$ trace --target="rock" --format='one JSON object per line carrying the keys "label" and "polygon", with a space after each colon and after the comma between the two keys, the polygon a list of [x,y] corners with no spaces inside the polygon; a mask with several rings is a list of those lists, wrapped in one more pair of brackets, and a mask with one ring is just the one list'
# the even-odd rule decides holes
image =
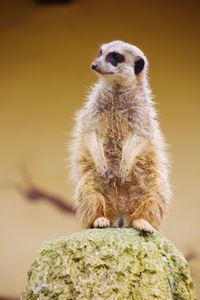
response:
{"label": "rock", "polygon": [[144,300],[168,300],[172,299],[181,300],[192,300],[196,299],[194,293],[194,285],[190,274],[188,265],[182,254],[167,240],[158,232],[151,235],[147,234],[143,234],[133,229],[120,229],[108,228],[106,229],[88,229],[58,240],[47,242],[38,253],[28,273],[28,281],[27,286],[21,297],[22,300],[49,299],[68,300],[91,299],[95,300],[102,299],[125,300],[125,299]]}

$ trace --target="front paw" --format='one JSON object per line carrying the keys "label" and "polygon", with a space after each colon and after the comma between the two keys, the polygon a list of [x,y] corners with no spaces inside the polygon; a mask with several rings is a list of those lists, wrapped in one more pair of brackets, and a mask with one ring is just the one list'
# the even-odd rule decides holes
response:
{"label": "front paw", "polygon": [[129,169],[127,165],[122,162],[119,169],[119,177],[118,175],[119,179],[119,183],[120,181],[122,185],[126,180],[129,174]]}
{"label": "front paw", "polygon": [[102,170],[102,174],[101,172],[102,177],[109,180],[115,178],[119,179],[119,162],[116,160],[111,160],[107,165],[106,164]]}
{"label": "front paw", "polygon": [[107,165],[103,165],[99,166],[96,166],[96,169],[97,171],[102,177],[107,178],[108,178],[109,174],[109,171]]}
{"label": "front paw", "polygon": [[111,170],[110,169],[106,169],[103,174],[103,176],[105,179],[109,179],[113,178],[113,174]]}

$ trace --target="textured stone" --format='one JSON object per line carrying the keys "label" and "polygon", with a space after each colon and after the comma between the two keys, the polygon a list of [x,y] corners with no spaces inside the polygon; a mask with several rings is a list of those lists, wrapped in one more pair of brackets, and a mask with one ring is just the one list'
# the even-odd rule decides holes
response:
{"label": "textured stone", "polygon": [[113,299],[122,300],[126,299],[143,300],[151,300],[155,299],[166,300],[174,299],[179,300],[195,300],[194,287],[187,263],[182,254],[167,240],[159,233],[151,235],[143,234],[138,232],[133,229],[95,229],[85,230],[64,238],[46,243],[39,252],[28,273],[28,281],[27,286],[22,295],[22,300],[49,299],[58,299],[60,300],[73,299],[77,300],[82,299]]}

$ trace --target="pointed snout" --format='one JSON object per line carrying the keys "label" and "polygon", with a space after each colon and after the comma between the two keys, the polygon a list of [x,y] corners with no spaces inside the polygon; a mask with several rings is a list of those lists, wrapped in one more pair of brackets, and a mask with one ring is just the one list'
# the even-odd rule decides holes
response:
{"label": "pointed snout", "polygon": [[96,63],[92,63],[91,68],[91,69],[96,71],[97,69],[98,71],[98,64]]}

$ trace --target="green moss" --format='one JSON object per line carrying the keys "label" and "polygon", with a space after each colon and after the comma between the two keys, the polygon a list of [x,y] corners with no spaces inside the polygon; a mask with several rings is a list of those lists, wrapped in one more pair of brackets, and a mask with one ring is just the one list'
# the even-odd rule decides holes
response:
{"label": "green moss", "polygon": [[32,265],[28,274],[28,282],[25,290],[22,294],[22,300],[48,299],[69,300],[91,299],[92,300],[105,299],[122,300],[126,299],[143,300],[151,300],[155,299],[164,300],[195,300],[194,287],[189,271],[188,265],[181,253],[167,240],[161,234],[157,233],[150,235],[143,235],[132,229],[110,229],[97,229],[85,230],[62,239],[45,243]]}

